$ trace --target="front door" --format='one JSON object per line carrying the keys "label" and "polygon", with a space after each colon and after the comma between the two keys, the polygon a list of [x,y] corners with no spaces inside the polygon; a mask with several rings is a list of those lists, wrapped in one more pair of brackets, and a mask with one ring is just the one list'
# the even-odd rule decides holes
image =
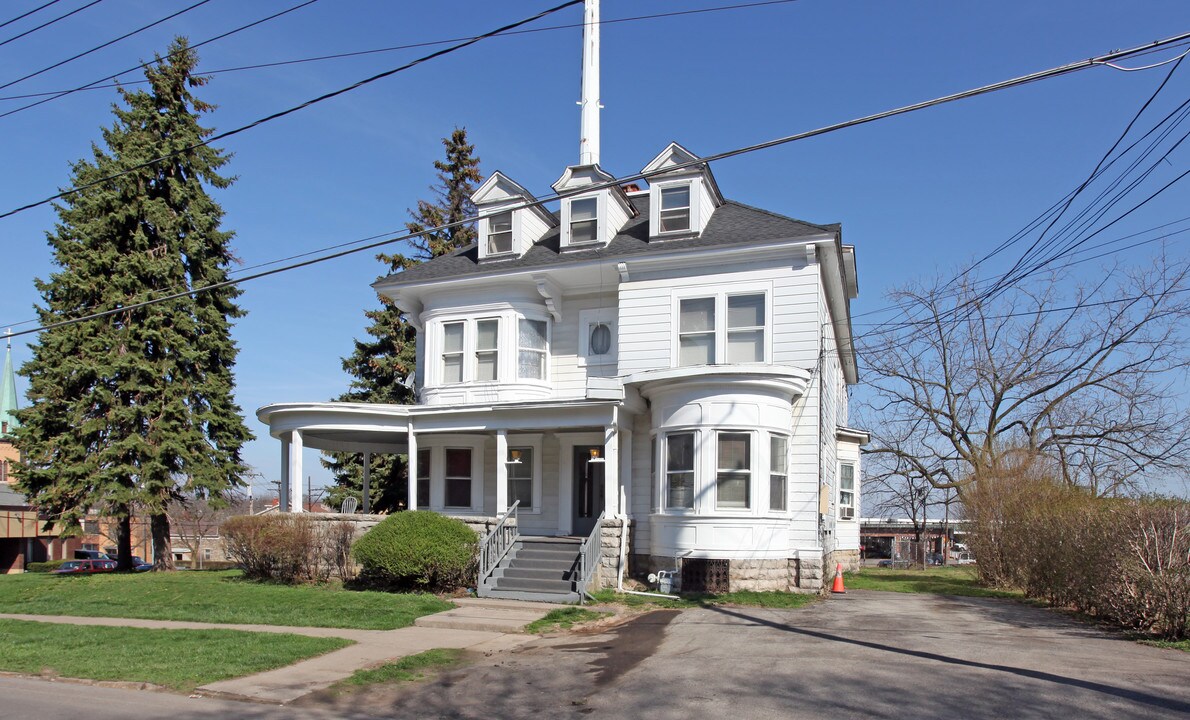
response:
{"label": "front door", "polygon": [[[595,522],[602,510],[604,502],[604,464],[602,460],[603,446],[580,446],[573,449],[573,472],[574,492],[572,532],[579,536],[588,536],[594,528]],[[591,462],[594,450],[600,461]]]}

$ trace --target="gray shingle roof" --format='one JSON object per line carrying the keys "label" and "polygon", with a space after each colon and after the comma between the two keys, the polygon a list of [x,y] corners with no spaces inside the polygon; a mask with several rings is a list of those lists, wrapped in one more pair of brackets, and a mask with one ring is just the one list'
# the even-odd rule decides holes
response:
{"label": "gray shingle roof", "polygon": [[389,279],[402,284],[505,271],[519,271],[563,265],[594,258],[627,258],[652,252],[741,245],[838,233],[840,224],[820,225],[798,220],[729,200],[715,210],[703,233],[694,237],[650,241],[648,232],[649,202],[648,194],[629,198],[640,214],[629,221],[605,248],[559,253],[560,228],[554,228],[521,257],[502,261],[479,263],[477,245],[472,245],[410,268]]}

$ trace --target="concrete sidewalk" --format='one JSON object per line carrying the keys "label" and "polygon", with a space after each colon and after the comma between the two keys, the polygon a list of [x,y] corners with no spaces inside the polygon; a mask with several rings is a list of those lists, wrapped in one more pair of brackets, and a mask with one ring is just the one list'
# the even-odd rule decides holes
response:
{"label": "concrete sidewalk", "polygon": [[0,618],[63,624],[130,627],[154,629],[222,629],[266,633],[286,633],[318,637],[338,637],[355,641],[353,645],[285,667],[243,677],[220,681],[200,687],[197,691],[284,704],[345,679],[357,670],[436,648],[457,648],[480,652],[496,652],[510,649],[530,641],[533,637],[522,633],[524,625],[561,606],[537,603],[466,598],[455,601],[460,608],[417,619],[414,626],[391,630],[371,630],[243,624],[220,624],[183,621],[17,614],[0,613]]}

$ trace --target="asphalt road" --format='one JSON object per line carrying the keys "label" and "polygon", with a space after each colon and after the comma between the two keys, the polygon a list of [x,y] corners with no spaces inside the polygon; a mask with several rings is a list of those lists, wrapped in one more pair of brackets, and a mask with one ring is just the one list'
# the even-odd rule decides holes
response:
{"label": "asphalt road", "polygon": [[956,720],[987,718],[1190,718],[1190,654],[1142,646],[1042,610],[1007,601],[854,591],[797,611],[722,608],[648,614],[606,633],[545,639],[510,652],[494,654],[429,682],[392,689],[375,689],[343,698],[314,698],[288,708],[0,677],[0,718],[119,720],[230,718],[484,718],[635,718],[687,720],[706,717],[753,718],[898,718]]}

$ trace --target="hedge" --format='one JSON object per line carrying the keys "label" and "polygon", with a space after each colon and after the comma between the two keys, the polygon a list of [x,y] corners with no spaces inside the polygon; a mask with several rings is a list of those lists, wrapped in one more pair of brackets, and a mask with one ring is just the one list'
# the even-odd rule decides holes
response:
{"label": "hedge", "polygon": [[46,573],[51,572],[59,568],[64,563],[68,560],[51,560],[53,561],[35,562],[27,563],[25,570],[31,573]]}
{"label": "hedge", "polygon": [[370,583],[384,585],[394,589],[410,589],[432,591],[448,591],[474,584],[476,575],[477,534],[462,521],[427,511],[405,511],[388,517],[370,530],[353,545],[352,555],[363,568],[363,576]]}

